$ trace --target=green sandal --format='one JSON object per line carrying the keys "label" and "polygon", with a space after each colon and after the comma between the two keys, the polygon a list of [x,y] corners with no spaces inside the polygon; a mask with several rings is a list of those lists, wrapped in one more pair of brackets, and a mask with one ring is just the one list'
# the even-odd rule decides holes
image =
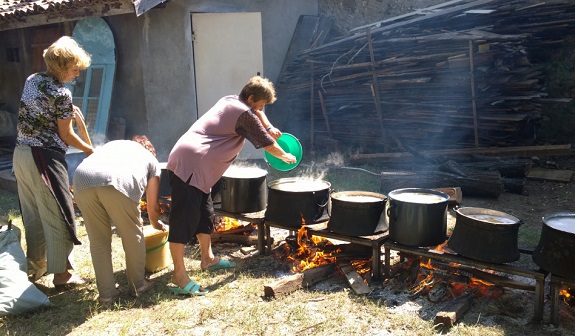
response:
{"label": "green sandal", "polygon": [[183,295],[202,296],[208,293],[210,291],[205,289],[201,291],[201,286],[197,284],[193,281],[191,281],[183,288],[182,288],[178,286],[173,286],[169,287],[170,291],[175,294],[178,295]]}

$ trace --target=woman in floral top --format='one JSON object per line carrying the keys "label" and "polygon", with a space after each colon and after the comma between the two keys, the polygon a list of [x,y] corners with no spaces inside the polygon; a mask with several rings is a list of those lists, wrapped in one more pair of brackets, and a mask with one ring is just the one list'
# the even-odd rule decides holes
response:
{"label": "woman in floral top", "polygon": [[[88,156],[94,152],[80,109],[73,105],[71,92],[64,83],[69,82],[79,75],[79,71],[90,67],[91,57],[71,37],[63,36],[44,51],[44,58],[47,68],[46,72],[33,74],[27,78],[21,98],[17,131],[17,141],[13,158],[27,246],[29,271],[35,281],[47,272],[54,274],[53,281],[55,287],[82,284],[83,280],[70,273],[72,266],[69,259],[74,244],[81,244],[76,236],[74,209],[70,190],[65,153],[70,145],[81,150]],[[73,124],[77,125],[78,133],[74,131]]]}

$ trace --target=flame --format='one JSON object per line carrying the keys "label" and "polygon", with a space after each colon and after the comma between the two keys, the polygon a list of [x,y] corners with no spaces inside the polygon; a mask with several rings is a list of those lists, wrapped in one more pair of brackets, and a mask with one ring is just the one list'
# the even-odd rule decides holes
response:
{"label": "flame", "polygon": [[420,262],[420,266],[427,269],[433,270],[437,270],[438,268],[432,265],[431,262],[432,260],[429,258],[426,263]]}
{"label": "flame", "polygon": [[277,256],[281,259],[285,258],[292,263],[292,272],[295,273],[301,272],[322,265],[335,262],[337,258],[333,255],[341,250],[340,249],[327,253],[322,250],[321,246],[330,245],[334,245],[329,241],[323,237],[310,236],[307,231],[306,227],[302,226],[297,233],[297,249],[292,253],[288,243],[284,245],[284,251]]}
{"label": "flame", "polygon": [[437,246],[432,250],[435,251],[440,251],[438,252],[444,251],[447,246],[447,241],[448,243],[447,239],[445,242]]}
{"label": "flame", "polygon": [[[160,214],[170,213],[171,201],[171,197],[169,196],[163,196],[158,198],[158,200],[160,208]],[[142,212],[147,212],[147,203],[145,199],[141,199],[140,202],[140,208]]]}
{"label": "flame", "polygon": [[565,288],[561,290],[560,289],[559,295],[567,305],[571,306],[575,306],[575,298],[573,294],[574,292],[575,294],[575,290],[570,288]]}
{"label": "flame", "polygon": [[[503,290],[494,284],[484,280],[470,276],[465,270],[459,271],[461,264],[450,262],[448,265],[451,270],[447,276],[444,275],[445,271],[438,267],[432,264],[432,258],[420,260],[419,265],[422,271],[418,274],[417,279],[409,289],[410,293],[422,293],[429,292],[435,286],[447,280],[447,284],[449,293],[452,297],[457,297],[467,292],[474,292],[477,296],[497,298],[503,294]],[[456,275],[462,279],[468,279],[465,282],[450,280],[449,274]],[[495,272],[487,270],[483,270],[484,272],[494,274]],[[436,249],[440,250],[442,248],[440,244]],[[403,267],[407,267],[409,263],[405,263]]]}
{"label": "flame", "polygon": [[241,227],[243,226],[240,222],[239,220],[229,217],[220,217],[219,221],[216,221],[215,226],[215,231],[218,232],[223,232]]}
{"label": "flame", "polygon": [[353,260],[350,262],[358,274],[362,275],[368,273],[371,269],[371,264],[372,258],[366,260],[365,259],[359,260]]}

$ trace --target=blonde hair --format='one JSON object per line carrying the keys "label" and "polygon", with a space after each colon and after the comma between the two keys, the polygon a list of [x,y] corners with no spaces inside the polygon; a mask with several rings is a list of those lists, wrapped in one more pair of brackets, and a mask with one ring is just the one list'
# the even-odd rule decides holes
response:
{"label": "blonde hair", "polygon": [[75,67],[79,70],[83,70],[89,67],[91,63],[91,57],[75,40],[68,36],[63,36],[49,46],[43,53],[43,57],[48,71],[58,76]]}
{"label": "blonde hair", "polygon": [[239,96],[244,101],[248,100],[249,96],[253,96],[253,101],[255,102],[263,100],[268,104],[273,104],[276,100],[276,95],[274,86],[272,82],[267,79],[260,76],[253,76],[243,88]]}

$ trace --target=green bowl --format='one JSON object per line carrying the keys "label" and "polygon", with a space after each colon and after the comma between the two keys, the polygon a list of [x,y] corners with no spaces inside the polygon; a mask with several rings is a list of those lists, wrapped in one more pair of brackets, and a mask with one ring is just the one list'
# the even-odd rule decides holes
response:
{"label": "green bowl", "polygon": [[297,161],[295,163],[291,164],[286,163],[280,159],[272,155],[268,152],[264,150],[264,158],[269,165],[273,168],[280,171],[289,171],[295,168],[300,164],[303,154],[303,149],[301,144],[297,138],[291,134],[287,133],[282,133],[282,135],[276,140],[279,146],[286,152],[291,154],[295,156]]}

